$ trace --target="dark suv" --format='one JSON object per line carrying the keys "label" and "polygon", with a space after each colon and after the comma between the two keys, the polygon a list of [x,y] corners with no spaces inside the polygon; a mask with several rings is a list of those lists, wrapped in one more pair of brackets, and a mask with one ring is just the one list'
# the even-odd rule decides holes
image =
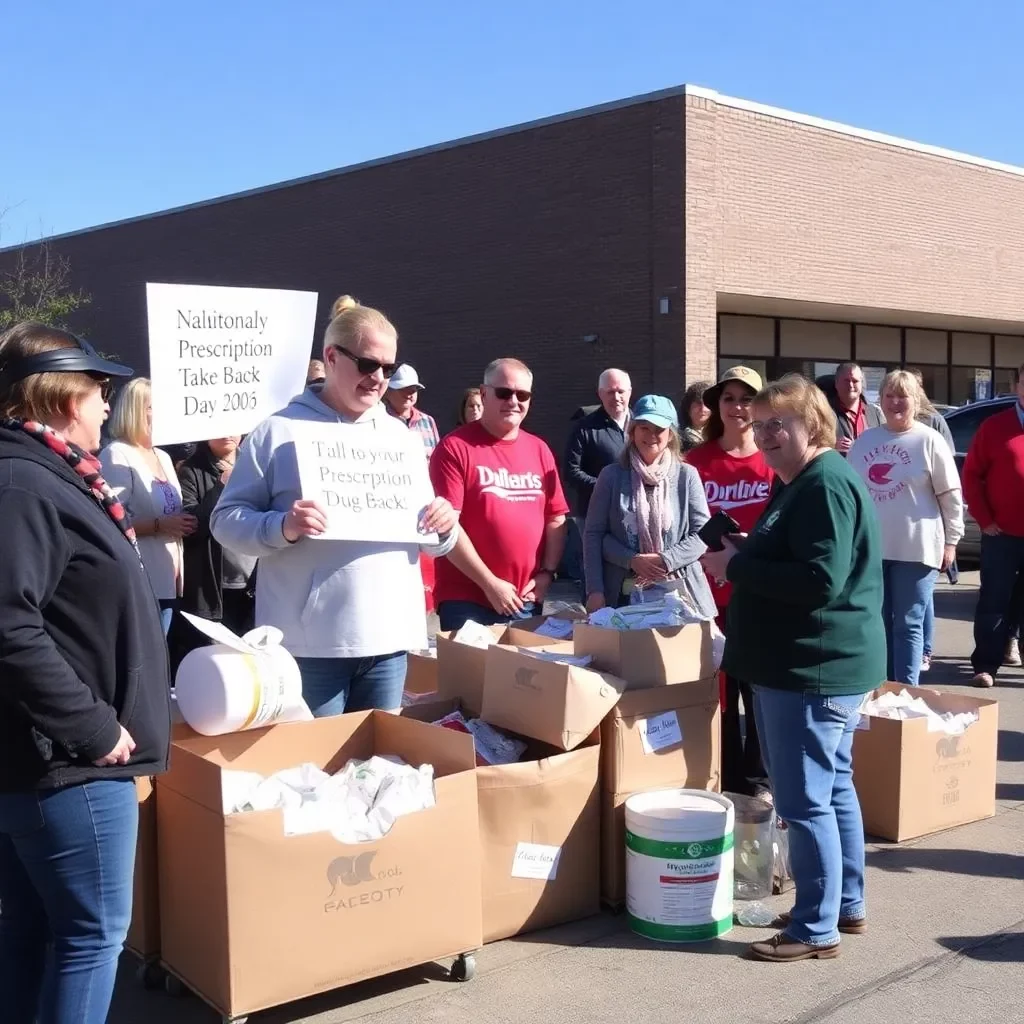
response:
{"label": "dark suv", "polygon": [[[982,422],[990,416],[1012,406],[1017,398],[1012,395],[1004,395],[990,400],[971,404],[943,411],[953,439],[957,466],[962,476],[965,457],[975,434]],[[965,515],[965,535],[958,547],[958,556],[964,560],[977,561],[980,556],[980,531],[978,525],[967,509]]]}

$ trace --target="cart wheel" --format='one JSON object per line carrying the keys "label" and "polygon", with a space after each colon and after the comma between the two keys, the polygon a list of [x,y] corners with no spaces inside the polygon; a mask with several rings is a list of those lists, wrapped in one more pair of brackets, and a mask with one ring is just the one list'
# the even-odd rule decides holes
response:
{"label": "cart wheel", "polygon": [[158,963],[154,961],[144,961],[138,967],[136,973],[136,978],[145,990],[153,990],[160,988],[164,981],[165,976],[160,968]]}
{"label": "cart wheel", "polygon": [[449,973],[450,979],[457,982],[469,982],[475,977],[476,969],[476,962],[475,957],[471,954],[463,954],[455,959]]}
{"label": "cart wheel", "polygon": [[167,994],[173,997],[182,997],[185,993],[185,988],[180,979],[173,975],[167,974],[164,979],[164,987]]}

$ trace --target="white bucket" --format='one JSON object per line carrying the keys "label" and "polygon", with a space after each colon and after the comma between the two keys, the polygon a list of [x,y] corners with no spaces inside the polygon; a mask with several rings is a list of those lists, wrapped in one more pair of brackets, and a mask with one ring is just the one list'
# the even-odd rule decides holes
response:
{"label": "white bucket", "polygon": [[279,644],[283,634],[271,627],[260,627],[239,639],[222,627],[220,631],[210,629],[216,625],[189,615],[189,620],[204,632],[222,642],[192,650],[182,661],[176,674],[175,687],[176,704],[181,716],[192,729],[204,735],[217,735],[260,728],[277,723],[311,720],[313,716],[302,698],[301,674],[294,658]]}
{"label": "white bucket", "polygon": [[730,800],[716,794],[699,790],[665,789],[640,793],[628,798],[625,805],[626,837],[626,906],[632,931],[661,942],[702,942],[727,934],[733,927],[734,809]]}

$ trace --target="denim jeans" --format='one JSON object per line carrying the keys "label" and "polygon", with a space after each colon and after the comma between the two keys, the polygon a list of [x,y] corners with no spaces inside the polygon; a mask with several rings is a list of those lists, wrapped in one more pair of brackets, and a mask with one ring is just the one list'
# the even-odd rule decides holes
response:
{"label": "denim jeans", "polygon": [[1007,641],[1014,633],[1014,627],[1019,621],[1021,611],[1019,582],[1024,570],[1024,538],[1002,534],[991,536],[983,533],[981,537],[980,562],[980,586],[974,621],[974,637],[975,647],[971,657],[972,666],[976,673],[985,672],[995,676],[1003,660]]}
{"label": "denim jeans", "polygon": [[923,624],[923,656],[931,657],[934,647],[935,625],[934,591],[926,606]]}
{"label": "denim jeans", "polygon": [[363,658],[329,658],[299,657],[295,659],[300,669],[303,698],[315,717],[329,717],[345,713],[377,709],[391,711],[401,708],[407,665],[406,651]]}
{"label": "denim jeans", "polygon": [[160,599],[159,605],[161,620],[165,637],[169,634],[175,613],[180,604],[180,599]]}
{"label": "denim jeans", "polygon": [[508,616],[496,612],[490,607],[467,601],[443,601],[438,606],[439,623],[441,631],[451,631],[460,629],[467,621],[472,620],[484,626],[505,624],[529,618],[542,612],[536,604],[527,604],[518,615]]}
{"label": "denim jeans", "polygon": [[886,631],[887,645],[888,679],[912,686],[918,686],[921,660],[924,649],[924,626],[926,610],[934,592],[937,570],[921,563],[883,560],[884,589],[882,615]]}
{"label": "denim jeans", "polygon": [[796,941],[818,946],[834,945],[839,939],[838,918],[864,918],[865,847],[861,811],[852,780],[852,744],[863,696],[822,696],[755,686],[755,711],[763,752],[778,815],[788,824],[790,863],[796,894],[787,936]]}
{"label": "denim jeans", "polygon": [[118,960],[130,924],[139,802],[134,781],[128,779],[94,781],[57,790],[0,794],[0,1019],[7,1024],[105,1024],[112,995]]}

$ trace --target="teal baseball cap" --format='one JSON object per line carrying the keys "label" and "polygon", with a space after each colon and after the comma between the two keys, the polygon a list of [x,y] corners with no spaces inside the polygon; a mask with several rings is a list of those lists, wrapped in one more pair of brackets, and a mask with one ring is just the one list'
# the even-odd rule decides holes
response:
{"label": "teal baseball cap", "polygon": [[635,402],[632,412],[633,420],[646,422],[660,429],[670,428],[678,431],[679,427],[678,415],[674,403],[668,398],[663,395],[644,395]]}

